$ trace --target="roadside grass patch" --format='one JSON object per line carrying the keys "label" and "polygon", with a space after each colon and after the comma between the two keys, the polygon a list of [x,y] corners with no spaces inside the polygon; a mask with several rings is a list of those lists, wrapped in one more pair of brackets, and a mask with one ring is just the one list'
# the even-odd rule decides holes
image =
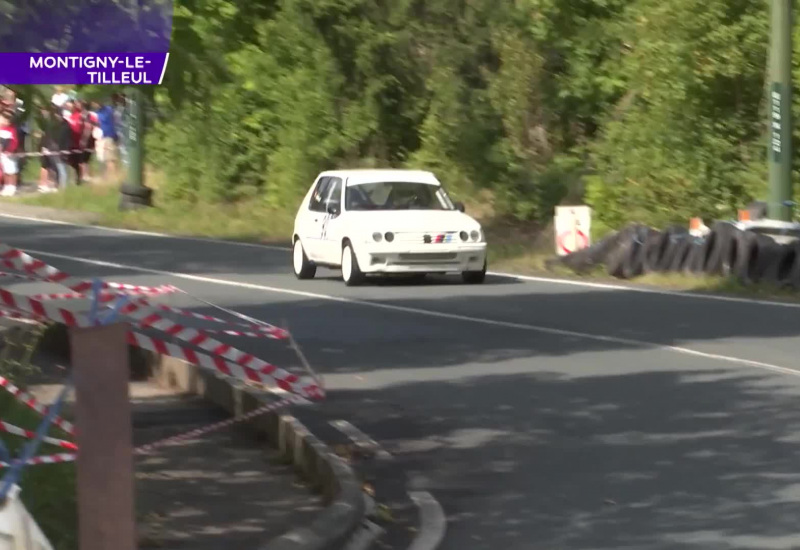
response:
{"label": "roadside grass patch", "polygon": [[[25,467],[19,483],[21,490],[20,496],[26,507],[56,550],[76,550],[78,545],[78,523],[75,462],[54,464],[45,464]],[[0,419],[11,424],[34,431],[42,420],[42,416],[21,404],[4,390],[0,390]],[[14,458],[18,456],[22,449],[30,440],[0,432],[0,437]],[[64,452],[61,448],[41,443],[35,456]],[[70,436],[55,426],[51,426],[48,435],[56,438],[71,440]],[[5,473],[7,469],[1,469],[0,475]]]}
{"label": "roadside grass patch", "polygon": [[72,186],[59,193],[19,197],[13,200],[18,203],[60,209],[86,212],[98,215],[97,225],[120,228],[160,232],[184,236],[202,236],[251,242],[271,243],[276,242],[288,243],[290,239],[295,213],[269,208],[260,201],[253,199],[232,204],[193,203],[163,200],[156,191],[154,195],[154,206],[136,211],[120,212],[119,207],[119,191],[117,186],[89,184],[80,186]]}

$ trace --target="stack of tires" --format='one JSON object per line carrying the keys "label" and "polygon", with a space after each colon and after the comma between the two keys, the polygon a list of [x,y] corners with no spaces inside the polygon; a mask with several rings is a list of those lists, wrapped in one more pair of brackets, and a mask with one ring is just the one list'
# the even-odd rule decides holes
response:
{"label": "stack of tires", "polygon": [[684,227],[673,226],[660,231],[641,225],[632,225],[603,239],[590,247],[555,260],[578,273],[585,273],[602,265],[609,275],[622,279],[632,279],[647,273],[681,273],[689,275],[706,275],[736,278],[745,284],[762,283],[774,286],[800,288],[800,241],[789,244],[779,244],[769,236],[750,231],[743,231],[730,222],[717,222],[704,237],[694,237]]}

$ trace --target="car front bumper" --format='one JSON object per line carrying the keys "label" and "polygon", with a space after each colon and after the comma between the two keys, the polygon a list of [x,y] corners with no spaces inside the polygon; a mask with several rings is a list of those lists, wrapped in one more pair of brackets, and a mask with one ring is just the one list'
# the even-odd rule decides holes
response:
{"label": "car front bumper", "polygon": [[487,250],[486,243],[473,243],[475,244],[454,245],[430,244],[422,246],[407,247],[402,245],[397,247],[387,246],[364,245],[355,251],[359,266],[363,273],[442,273],[472,271],[479,271],[483,269]]}

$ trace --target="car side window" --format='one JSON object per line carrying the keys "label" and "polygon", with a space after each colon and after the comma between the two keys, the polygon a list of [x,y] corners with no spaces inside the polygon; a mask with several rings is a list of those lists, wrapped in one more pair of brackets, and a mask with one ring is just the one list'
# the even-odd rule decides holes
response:
{"label": "car side window", "polygon": [[309,204],[309,210],[320,212],[326,212],[326,205],[325,203],[329,193],[329,183],[332,179],[329,177],[321,177],[312,194]]}
{"label": "car side window", "polygon": [[331,178],[328,188],[329,188],[328,195],[325,204],[326,210],[329,205],[334,204],[340,207],[341,203],[342,180],[339,178]]}

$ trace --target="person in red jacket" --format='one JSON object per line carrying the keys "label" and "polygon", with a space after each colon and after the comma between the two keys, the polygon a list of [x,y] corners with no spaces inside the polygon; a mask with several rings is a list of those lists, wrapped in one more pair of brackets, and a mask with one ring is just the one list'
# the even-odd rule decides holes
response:
{"label": "person in red jacket", "polygon": [[18,170],[18,160],[14,153],[16,153],[19,146],[18,135],[16,129],[11,122],[11,118],[6,112],[0,115],[0,164],[4,178],[4,184],[0,196],[11,196],[16,195]]}

